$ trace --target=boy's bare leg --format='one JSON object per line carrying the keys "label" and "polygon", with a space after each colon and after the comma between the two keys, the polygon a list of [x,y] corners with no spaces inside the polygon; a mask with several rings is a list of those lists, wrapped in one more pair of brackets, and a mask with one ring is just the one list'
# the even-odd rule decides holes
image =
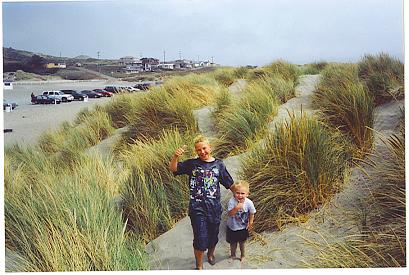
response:
{"label": "boy's bare leg", "polygon": [[239,243],[240,247],[241,257],[240,256],[240,261],[244,261],[245,257],[245,241],[243,241]]}
{"label": "boy's bare leg", "polygon": [[199,250],[195,249],[194,250],[194,254],[196,262],[196,268],[200,270],[201,269],[203,269],[203,259],[204,251]]}
{"label": "boy's bare leg", "polygon": [[231,263],[236,257],[237,243],[238,242],[233,243],[230,243],[230,250],[231,252],[230,259]]}
{"label": "boy's bare leg", "polygon": [[215,256],[214,254],[215,250],[215,246],[211,247],[209,247],[208,250],[207,254],[208,262],[212,265],[214,264],[215,260]]}

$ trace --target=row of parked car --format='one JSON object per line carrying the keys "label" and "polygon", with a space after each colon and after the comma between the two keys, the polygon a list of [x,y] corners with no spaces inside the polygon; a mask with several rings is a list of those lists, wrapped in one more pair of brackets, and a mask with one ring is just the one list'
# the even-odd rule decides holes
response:
{"label": "row of parked car", "polygon": [[136,92],[141,90],[134,87],[125,87],[107,86],[103,89],[98,89],[77,91],[75,90],[66,89],[54,91],[44,91],[41,95],[37,95],[31,94],[31,102],[34,104],[59,104],[62,102],[70,102],[75,100],[82,101],[86,101],[90,98],[112,97],[114,93],[127,92]]}

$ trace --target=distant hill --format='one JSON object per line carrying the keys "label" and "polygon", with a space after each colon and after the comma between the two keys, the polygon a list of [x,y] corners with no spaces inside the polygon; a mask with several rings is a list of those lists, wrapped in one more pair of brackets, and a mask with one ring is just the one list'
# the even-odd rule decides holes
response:
{"label": "distant hill", "polygon": [[90,59],[92,58],[86,55],[80,55],[75,57],[72,59],[83,60]]}

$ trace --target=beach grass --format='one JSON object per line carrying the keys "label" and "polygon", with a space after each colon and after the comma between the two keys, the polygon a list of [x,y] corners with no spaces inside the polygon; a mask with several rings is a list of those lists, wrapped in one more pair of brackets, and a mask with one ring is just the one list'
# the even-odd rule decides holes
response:
{"label": "beach grass", "polygon": [[275,131],[268,133],[263,142],[253,148],[242,161],[240,177],[250,182],[250,198],[254,198],[255,206],[257,210],[257,218],[255,222],[255,231],[259,232],[276,228],[280,229],[285,224],[315,209],[331,199],[342,187],[350,156],[348,148],[341,135],[335,131],[330,129],[323,123],[315,119],[302,114],[298,117],[291,113],[289,120],[277,125]]}
{"label": "beach grass", "polygon": [[229,155],[236,154],[245,150],[249,147],[249,143],[266,131],[268,123],[277,112],[278,100],[276,94],[270,89],[266,89],[265,83],[259,84],[255,82],[247,86],[243,93],[243,97],[235,104],[229,108],[215,116],[218,130],[218,137],[214,143],[214,154],[220,157],[225,157]]}
{"label": "beach grass", "polygon": [[402,99],[404,96],[404,66],[401,61],[385,53],[380,53],[376,55],[365,55],[358,64],[358,73],[359,77],[366,85],[368,89],[374,96],[376,105],[396,99]]}
{"label": "beach grass", "polygon": [[121,93],[114,96],[110,102],[104,106],[104,110],[108,113],[112,122],[113,127],[117,128],[121,128],[126,126],[132,122],[134,117],[136,117],[136,111],[139,107],[139,100],[147,94],[144,93]]}
{"label": "beach grass", "polygon": [[[242,152],[249,148],[254,143],[267,131],[268,124],[277,112],[278,105],[295,96],[295,88],[294,83],[290,80],[286,80],[279,74],[277,69],[274,73],[261,75],[249,83],[242,93],[240,99],[234,100],[230,99],[231,96],[224,94],[220,94],[213,116],[214,123],[218,131],[218,137],[214,144],[215,154],[220,157],[224,157]],[[271,68],[277,68],[281,66],[288,66],[280,64],[281,65],[275,65]]]}
{"label": "beach grass", "polygon": [[298,78],[301,73],[300,69],[295,65],[283,60],[277,60],[267,65],[250,70],[248,74],[248,80],[254,80],[258,78],[273,75],[278,75],[285,80],[294,83],[294,85],[298,85]]}
{"label": "beach grass", "polygon": [[24,148],[20,146],[15,146],[6,150],[5,159],[5,213],[6,247],[16,251],[28,262],[24,271],[48,272],[55,271],[87,271],[142,270],[148,268],[147,259],[140,241],[128,237],[125,233],[125,224],[114,202],[114,198],[118,193],[123,180],[122,172],[117,169],[112,159],[103,158],[95,156],[84,156],[78,159],[74,169],[56,163],[46,154],[35,148]]}
{"label": "beach grass", "polygon": [[322,112],[324,120],[334,127],[342,131],[352,142],[356,146],[355,157],[361,157],[372,149],[373,137],[374,109],[375,107],[373,98],[364,85],[359,80],[357,74],[356,66],[335,64],[327,66],[324,70],[321,78],[312,97],[312,103],[314,107]]}
{"label": "beach grass", "polygon": [[361,234],[348,236],[344,241],[339,242],[313,243],[314,247],[318,248],[318,253],[314,260],[305,263],[303,267],[316,268],[370,268],[393,267],[406,267],[406,202],[405,179],[405,143],[404,130],[402,129],[399,134],[394,134],[382,142],[384,142],[388,151],[377,152],[374,156],[373,166],[375,174],[368,178],[370,182],[369,188],[371,196],[367,201],[369,207],[368,211]]}
{"label": "beach grass", "polygon": [[58,130],[49,130],[45,132],[39,137],[38,145],[45,153],[56,153],[65,150],[80,151],[95,145],[106,138],[113,134],[114,128],[111,120],[108,114],[100,107],[97,107],[92,110],[85,109],[77,115],[76,120],[72,123],[66,122],[62,123]]}
{"label": "beach grass", "polygon": [[325,68],[329,63],[325,61],[318,61],[320,62],[315,62],[303,65],[300,70],[302,75],[313,75],[320,74]]}
{"label": "beach grass", "polygon": [[[126,150],[122,151],[120,157],[126,169],[130,171],[125,183],[121,192],[123,212],[129,229],[146,242],[151,240],[170,229],[178,220],[186,215],[189,189],[185,177],[174,177],[167,167],[172,156],[175,150],[185,144],[190,144],[194,137],[181,135],[178,131],[174,130],[162,131],[160,136],[156,139],[151,138],[144,141],[137,141]],[[193,148],[192,144],[189,148]]]}

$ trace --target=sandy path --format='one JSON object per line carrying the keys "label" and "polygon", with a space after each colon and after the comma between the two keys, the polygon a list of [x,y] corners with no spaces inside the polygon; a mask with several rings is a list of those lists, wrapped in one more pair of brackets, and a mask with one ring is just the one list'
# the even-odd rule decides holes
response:
{"label": "sandy path", "polygon": [[[151,265],[152,269],[192,269],[195,264],[192,251],[192,240],[193,234],[191,229],[189,217],[186,217],[178,222],[174,228],[155,239],[147,245],[147,250],[153,259]],[[265,253],[264,248],[260,249],[251,244],[248,250],[249,261],[243,264],[239,261],[235,261],[231,263],[227,260],[229,253],[229,246],[225,239],[225,225],[223,221],[220,227],[219,240],[215,255],[217,260],[216,265],[212,266],[205,262],[204,269],[224,269],[247,268],[253,268],[260,267],[259,259],[269,259],[271,253]],[[316,76],[306,76],[300,79],[300,84],[296,89],[296,97],[279,107],[277,119],[281,121],[289,116],[287,110],[297,110],[301,108],[305,109],[310,108],[309,97],[314,89],[314,86],[319,77]],[[237,179],[237,173],[240,167],[240,159],[241,155],[226,158],[224,161],[233,178]],[[210,116],[200,117],[199,121],[199,129],[204,130],[207,135],[214,133],[207,130],[207,126],[202,126],[209,124]],[[230,91],[238,97],[240,92],[245,86],[245,82],[241,81],[231,86]],[[225,207],[230,196],[230,192],[222,188],[222,203]],[[204,115],[210,114],[209,108],[207,107],[196,112],[197,114]],[[223,216],[223,220],[226,220],[226,214],[224,210]],[[283,267],[289,267],[286,263]],[[278,256],[271,256],[275,259]],[[280,263],[279,265],[273,267],[280,267]],[[287,256],[282,256],[283,259]]]}
{"label": "sandy path", "polygon": [[[342,192],[338,193],[329,204],[310,214],[310,218],[307,222],[300,224],[291,224],[286,226],[280,231],[264,232],[247,244],[247,260],[244,264],[237,260],[231,263],[227,260],[229,253],[229,247],[225,239],[225,226],[223,222],[220,227],[219,242],[216,249],[216,264],[212,266],[205,262],[204,269],[235,269],[248,268],[265,269],[302,267],[303,261],[307,262],[317,251],[311,243],[320,243],[341,241],[349,235],[359,233],[361,228],[359,221],[359,216],[362,211],[363,204],[368,195],[368,181],[364,176],[361,169],[356,168],[351,171],[349,180]],[[175,227],[152,241],[147,245],[146,250],[152,256],[151,269],[185,270],[190,269],[195,265],[192,248],[192,241],[193,235],[188,216],[178,222]],[[302,110],[307,113],[314,113],[311,107],[310,97],[318,80],[318,76],[309,75],[301,78],[296,90],[296,97],[279,107],[278,115],[270,125],[271,128],[276,123],[288,118],[288,111],[298,114]],[[380,133],[376,135],[375,152],[384,150],[384,145],[380,143],[378,135],[389,135],[395,131],[400,113],[399,108],[405,103],[401,101],[388,104],[376,109],[376,119],[374,127]],[[236,180],[240,166],[240,159],[241,155],[225,159],[226,166]],[[230,196],[229,192],[223,189],[222,202],[225,207]],[[371,174],[371,167],[365,167],[368,173]],[[199,129],[201,121],[207,120],[202,117],[199,121]],[[226,219],[225,211],[222,216]]]}

